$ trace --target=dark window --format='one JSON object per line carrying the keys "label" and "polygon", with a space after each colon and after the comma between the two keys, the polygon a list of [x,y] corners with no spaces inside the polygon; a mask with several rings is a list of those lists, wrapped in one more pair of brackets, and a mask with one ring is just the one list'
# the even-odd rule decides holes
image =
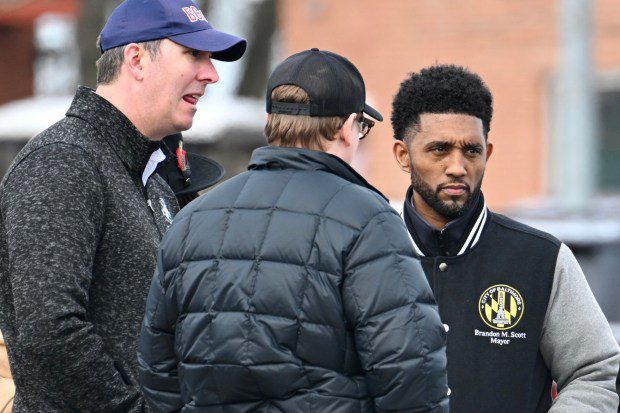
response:
{"label": "dark window", "polygon": [[599,101],[599,125],[600,137],[599,156],[598,187],[604,191],[616,191],[620,190],[620,90],[609,90],[600,92],[598,97]]}

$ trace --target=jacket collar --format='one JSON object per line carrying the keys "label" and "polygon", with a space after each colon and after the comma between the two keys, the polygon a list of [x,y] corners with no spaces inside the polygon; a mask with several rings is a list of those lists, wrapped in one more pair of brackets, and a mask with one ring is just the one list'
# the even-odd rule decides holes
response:
{"label": "jacket collar", "polygon": [[72,103],[66,115],[79,118],[88,123],[107,141],[120,159],[131,170],[141,174],[145,167],[152,153],[160,147],[160,142],[152,141],[140,133],[127,117],[112,104],[88,87],[79,86]]}
{"label": "jacket collar", "polygon": [[267,146],[258,148],[253,151],[248,169],[284,169],[317,170],[324,171],[332,173],[348,181],[367,188],[375,192],[388,202],[388,199],[378,190],[371,185],[359,174],[350,166],[338,157],[324,152],[298,148]]}
{"label": "jacket collar", "polygon": [[410,186],[407,192],[403,210],[404,219],[413,242],[414,248],[419,256],[455,256],[462,255],[476,245],[487,221],[488,211],[481,192],[471,208],[462,216],[448,223],[442,229],[438,230],[429,225],[416,210],[412,202],[413,191]]}

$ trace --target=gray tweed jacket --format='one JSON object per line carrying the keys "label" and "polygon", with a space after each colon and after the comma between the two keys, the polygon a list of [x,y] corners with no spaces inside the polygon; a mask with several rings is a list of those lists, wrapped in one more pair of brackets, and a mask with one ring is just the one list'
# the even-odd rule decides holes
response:
{"label": "gray tweed jacket", "polygon": [[139,133],[130,121],[111,104],[88,88],[79,88],[66,117],[30,141],[18,155],[0,185],[0,326],[8,346],[10,362],[16,385],[15,412],[131,412],[144,410],[144,402],[137,386],[137,341],[150,282],[155,267],[157,246],[178,207],[172,191],[158,175],[152,175],[145,188],[140,180],[143,170],[151,154],[158,146]]}

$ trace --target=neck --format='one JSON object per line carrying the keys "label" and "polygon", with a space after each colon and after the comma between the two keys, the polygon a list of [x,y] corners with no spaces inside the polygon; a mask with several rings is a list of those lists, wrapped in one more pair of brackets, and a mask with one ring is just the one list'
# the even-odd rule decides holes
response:
{"label": "neck", "polygon": [[105,99],[113,105],[130,120],[135,127],[146,137],[151,140],[159,140],[165,136],[159,133],[152,128],[153,122],[149,122],[144,112],[137,109],[145,106],[136,101],[136,97],[140,95],[131,84],[118,80],[113,83],[102,85],[98,85],[95,91],[98,95]]}
{"label": "neck", "polygon": [[414,190],[411,201],[415,208],[415,209],[426,222],[434,228],[439,230],[445,227],[450,220],[443,216],[439,214],[425,202],[423,198]]}
{"label": "neck", "polygon": [[334,140],[324,152],[328,153],[332,155],[336,156],[351,166],[353,159],[353,153],[346,147],[342,144],[339,139]]}

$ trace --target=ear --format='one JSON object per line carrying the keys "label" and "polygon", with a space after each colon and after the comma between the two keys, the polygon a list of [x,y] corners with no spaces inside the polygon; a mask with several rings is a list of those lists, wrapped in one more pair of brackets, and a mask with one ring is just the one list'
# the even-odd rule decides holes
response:
{"label": "ear", "polygon": [[491,142],[487,142],[486,153],[486,161],[488,161],[493,151],[493,145]]}
{"label": "ear", "polygon": [[269,118],[269,113],[265,112],[265,122],[268,122]]}
{"label": "ear", "polygon": [[354,141],[354,139],[358,139],[358,132],[356,128],[355,121],[356,123],[357,114],[353,113],[352,112],[346,120],[343,125],[339,132],[339,139],[341,139],[345,147],[349,147]]}
{"label": "ear", "polygon": [[393,154],[396,161],[401,170],[405,172],[410,173],[410,157],[409,150],[405,142],[400,140],[395,140],[393,146]]}
{"label": "ear", "polygon": [[142,80],[144,77],[143,59],[144,59],[146,53],[142,47],[135,43],[130,43],[125,47],[124,52],[124,59],[123,63],[126,67],[131,75],[137,80]]}

